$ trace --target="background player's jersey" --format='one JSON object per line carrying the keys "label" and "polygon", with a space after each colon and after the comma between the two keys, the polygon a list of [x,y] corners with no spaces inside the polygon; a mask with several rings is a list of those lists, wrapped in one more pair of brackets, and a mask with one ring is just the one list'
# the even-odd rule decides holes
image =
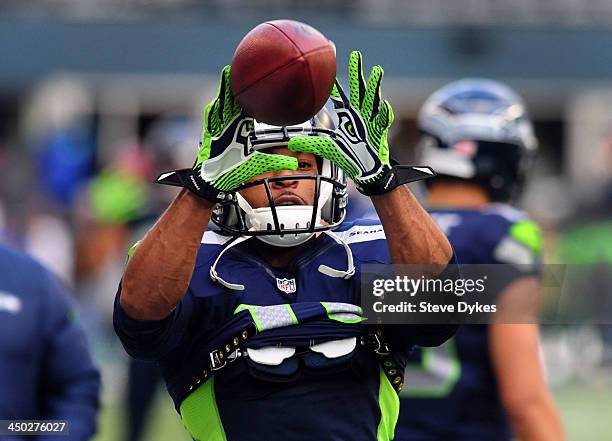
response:
{"label": "background player's jersey", "polygon": [[[509,425],[498,395],[495,377],[489,358],[487,330],[486,325],[465,325],[460,327],[454,338],[437,348],[417,348],[412,354],[406,369],[404,389],[401,396],[400,415],[396,431],[396,441],[416,440],[423,441],[500,441],[512,439]],[[492,204],[484,209],[431,209],[430,214],[449,238],[460,264],[538,264],[541,242],[538,227],[521,212],[509,206],[501,204]]]}
{"label": "background player's jersey", "polygon": [[[95,434],[100,384],[100,377],[89,353],[85,337],[68,294],[55,277],[30,257],[10,248],[0,245],[0,419],[12,420],[35,419],[70,420],[70,440],[88,440]],[[65,437],[37,436],[37,441]],[[2,436],[3,441],[29,438]]]}

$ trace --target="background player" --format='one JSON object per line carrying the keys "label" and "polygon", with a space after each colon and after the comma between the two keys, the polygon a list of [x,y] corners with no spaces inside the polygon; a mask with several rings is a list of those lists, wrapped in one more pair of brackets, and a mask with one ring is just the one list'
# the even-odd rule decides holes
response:
{"label": "background player", "polygon": [[[511,200],[523,184],[526,169],[535,152],[537,145],[522,99],[506,86],[495,81],[467,79],[452,83],[435,92],[424,104],[419,114],[420,144],[423,163],[430,165],[441,175],[431,182],[427,199],[431,215],[449,237],[461,264],[491,264],[526,265],[539,263],[541,258],[541,239],[539,229],[525,214],[504,202]],[[439,348],[417,350],[407,366],[396,440],[412,440],[511,440],[514,435],[525,441],[564,440],[560,418],[545,383],[539,349],[538,326],[534,324],[462,325],[455,337]],[[518,270],[501,294],[501,302],[514,302],[540,293],[540,283],[537,271],[526,274]]]}
{"label": "background player", "polygon": [[[96,431],[96,417],[99,404],[100,376],[92,361],[83,331],[77,320],[75,310],[65,291],[53,275],[29,257],[13,249],[0,245],[0,420],[67,420],[69,424],[69,435],[35,436],[37,440],[65,439],[72,441],[85,441],[91,439]],[[21,437],[3,436],[3,440],[23,439]]]}

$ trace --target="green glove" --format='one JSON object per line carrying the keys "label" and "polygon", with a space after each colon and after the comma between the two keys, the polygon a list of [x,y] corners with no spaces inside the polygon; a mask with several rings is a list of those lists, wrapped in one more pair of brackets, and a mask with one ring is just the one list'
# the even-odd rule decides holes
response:
{"label": "green glove", "polygon": [[348,99],[337,79],[331,97],[339,121],[334,136],[303,136],[294,138],[289,141],[289,149],[296,152],[308,152],[330,160],[342,169],[355,183],[359,191],[367,195],[383,194],[404,183],[435,175],[432,170],[426,167],[392,167],[389,159],[388,131],[394,119],[392,108],[388,101],[381,99],[381,85],[384,73],[381,66],[374,66],[367,81],[363,78],[362,57],[360,51],[353,51],[350,56],[349,65],[350,99]]}
{"label": "green glove", "polygon": [[155,182],[164,184],[185,187],[194,193],[212,202],[220,202],[230,197],[229,193],[237,189],[240,185],[254,177],[270,171],[289,170],[297,170],[298,164],[297,159],[289,156],[253,151],[249,140],[249,134],[253,127],[253,119],[245,116],[241,108],[233,97],[230,86],[230,66],[226,66],[222,71],[219,89],[216,98],[206,106],[204,113],[203,131],[197,158],[192,169],[183,169],[161,174]]}

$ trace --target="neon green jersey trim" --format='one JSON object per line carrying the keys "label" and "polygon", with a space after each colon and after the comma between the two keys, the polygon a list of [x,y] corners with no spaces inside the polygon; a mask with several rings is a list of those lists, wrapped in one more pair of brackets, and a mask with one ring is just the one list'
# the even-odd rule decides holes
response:
{"label": "neon green jersey trim", "polygon": [[[251,315],[256,326],[258,332],[260,332],[264,329],[260,322],[255,311],[257,307],[256,305],[240,304],[234,311],[234,315],[244,310],[248,310]],[[295,317],[295,315],[292,316]]]}
{"label": "neon green jersey trim", "polygon": [[[332,313],[329,306],[326,302],[320,302],[326,311],[329,319],[343,323],[349,324],[360,323],[366,320],[366,318],[362,317],[352,319],[339,316]],[[363,314],[363,310],[359,306],[359,314]]]}
{"label": "neon green jersey trim", "polygon": [[394,439],[395,429],[399,414],[400,403],[398,395],[381,368],[379,371],[380,382],[379,389],[379,405],[381,413],[381,418],[378,426],[377,435],[377,441],[389,441]]}
{"label": "neon green jersey trim", "polygon": [[[264,329],[257,315],[256,311],[259,306],[255,305],[240,304],[234,311],[234,315],[244,310],[248,310],[252,317],[255,323],[258,332],[260,332]],[[288,312],[291,318],[294,325],[298,324],[299,322],[294,312],[289,304],[284,304],[284,306]]]}
{"label": "neon green jersey trim", "polygon": [[285,304],[285,307],[287,310],[292,319],[294,325],[299,323],[299,322],[295,314],[290,305],[291,304]]}
{"label": "neon green jersey trim", "polygon": [[180,412],[183,424],[190,435],[197,441],[227,441],[224,429],[219,414],[214,391],[214,375],[187,397],[180,405]]}
{"label": "neon green jersey trim", "polygon": [[534,221],[528,220],[520,221],[514,224],[510,228],[510,236],[515,240],[527,246],[533,252],[537,254],[541,253],[542,249],[542,236],[540,228]]}

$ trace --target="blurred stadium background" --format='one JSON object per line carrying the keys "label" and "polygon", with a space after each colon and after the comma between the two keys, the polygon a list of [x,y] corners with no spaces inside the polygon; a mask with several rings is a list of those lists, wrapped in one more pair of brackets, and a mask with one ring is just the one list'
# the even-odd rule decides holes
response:
{"label": "blurred stadium background", "polygon": [[[338,45],[338,75],[344,76],[349,50],[362,49],[366,63],[380,63],[386,70],[384,91],[397,113],[392,145],[394,156],[410,161],[416,136],[414,121],[418,107],[433,90],[449,81],[468,76],[489,77],[507,82],[526,98],[540,141],[540,153],[521,205],[545,228],[548,262],[600,263],[608,266],[612,260],[612,88],[612,3],[608,0],[258,0],[2,0],[0,8],[0,240],[26,249],[58,274],[76,293],[96,358],[104,374],[103,406],[96,441],[120,441],[124,435],[127,358],[111,331],[112,302],[127,250],[174,195],[174,190],[149,185],[158,171],[191,164],[198,139],[203,105],[214,95],[220,68],[229,62],[240,37],[259,22],[276,18],[297,18],[318,28]],[[612,337],[609,326],[583,325],[543,327],[543,354],[552,387],[572,441],[609,441],[612,431]],[[187,440],[170,400],[160,388],[144,440],[172,441]],[[611,287],[603,282],[602,299]]]}

